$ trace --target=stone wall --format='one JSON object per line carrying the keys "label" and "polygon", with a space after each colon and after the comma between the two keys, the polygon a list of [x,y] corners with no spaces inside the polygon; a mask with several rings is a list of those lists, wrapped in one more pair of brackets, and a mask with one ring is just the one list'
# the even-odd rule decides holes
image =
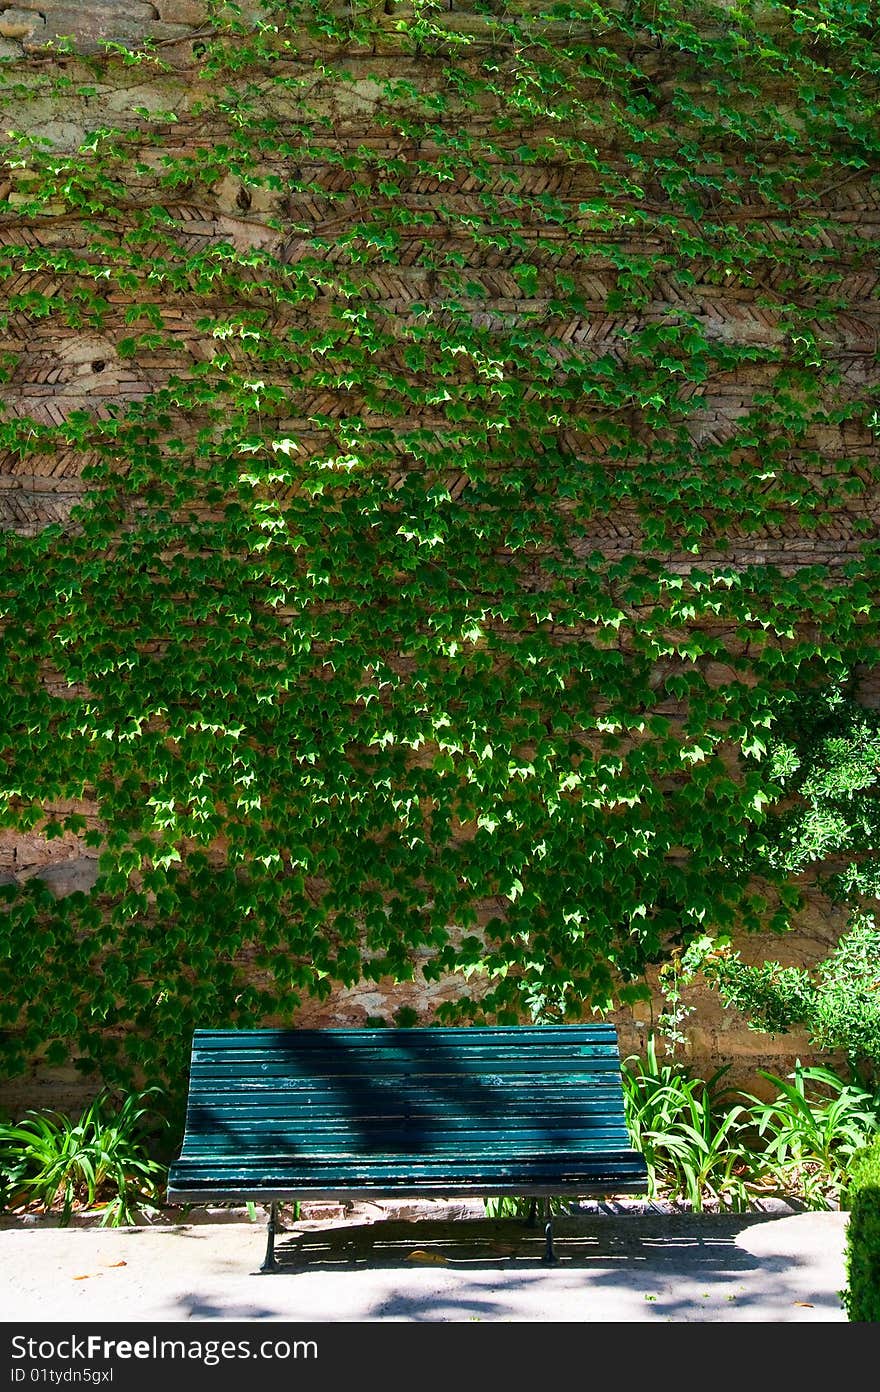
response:
{"label": "stone wall", "polygon": [[[178,113],[172,137],[177,153],[211,139],[197,110],[203,90],[189,63],[206,12],[199,0],[90,0],[79,7],[61,0],[0,0],[0,56],[18,63],[24,83],[47,63],[75,62],[58,54],[66,35],[88,53],[108,41],[131,45],[146,38],[161,46],[169,71],[117,68],[91,83],[92,95],[72,94],[63,108],[37,100],[7,110],[8,121],[69,150],[77,146],[86,131],[105,121],[125,129],[138,106]],[[182,301],[165,315],[178,351],[139,358],[135,367],[117,352],[126,303],[113,302],[105,331],[58,335],[54,322],[45,327],[12,315],[0,347],[19,356],[13,380],[4,390],[7,412],[57,424],[72,410],[133,402],[199,358],[198,312]],[[794,518],[756,533],[733,528],[727,551],[700,557],[740,566],[769,562],[790,573],[806,563],[840,567],[860,549],[859,521],[877,516],[878,492],[868,490],[807,533]],[[32,535],[51,522],[65,522],[83,491],[81,472],[89,457],[72,449],[56,456],[0,457],[0,526]],[[703,1072],[730,1063],[732,1080],[754,1083],[758,1066],[782,1073],[810,1051],[801,1035],[772,1040],[748,1030],[745,1020],[694,990],[688,1061]],[[274,204],[265,192],[243,194],[231,175],[196,204],[169,197],[168,206],[185,224],[193,248],[220,241],[265,247],[293,261],[298,245],[273,226]],[[96,878],[96,853],[69,834],[55,841],[3,832],[0,836],[0,883],[40,875],[58,895],[91,888]],[[880,320],[879,273],[860,266],[846,270],[839,291],[852,305],[831,327],[843,380],[857,391],[875,370]],[[780,337],[779,323],[756,291],[724,288],[708,265],[693,287],[690,308],[716,337],[742,343],[770,344]],[[381,139],[372,123],[377,74],[415,75],[404,59],[354,53],[346,60],[352,81],[318,94],[331,118],[339,149]],[[447,982],[428,989],[382,983],[335,992],[329,1003],[304,1005],[295,1018],[300,1025],[360,1024],[411,1005],[421,1017],[456,988]],[[794,933],[784,938],[752,937],[742,944],[744,958],[809,964],[826,955],[844,924],[817,889],[808,887],[807,906]],[[691,421],[698,440],[722,441],[765,380],[760,366],[714,384]],[[880,237],[880,194],[868,169],[827,190],[815,212],[848,228],[857,223],[867,239]],[[74,1068],[49,1070],[36,1065],[29,1075],[0,1087],[0,1102],[11,1110],[30,1105],[72,1105],[90,1094]],[[471,271],[487,290],[486,320],[534,308],[511,273],[516,253],[476,256]],[[597,265],[586,288],[588,313],[556,329],[572,345],[611,345],[621,320],[603,310],[612,275]],[[851,422],[824,425],[810,445],[821,454],[818,477],[833,472],[837,463],[872,448],[871,436]],[[624,509],[598,521],[582,547],[617,557],[638,548],[642,536],[636,512]],[[562,164],[519,171],[528,192],[552,191],[574,201],[590,193],[586,174]],[[430,294],[423,270],[404,261],[384,279],[385,304],[399,313]],[[44,218],[27,228],[33,244],[77,246],[77,229],[65,219]],[[639,1051],[653,1013],[647,1008],[618,1013],[623,1052]],[[14,217],[16,189],[8,180],[0,192],[12,214],[0,217],[0,243],[22,236]],[[4,293],[51,292],[51,276],[25,271]],[[416,208],[436,193],[436,180],[412,179],[402,194]],[[659,318],[677,291],[660,277],[657,302],[644,315]],[[443,192],[465,209],[480,191],[464,182]],[[862,699],[880,706],[877,675],[866,674]],[[293,214],[297,220],[321,217],[305,198]],[[442,73],[420,64],[418,81],[441,83]],[[329,189],[339,174],[316,168],[314,179]],[[312,411],[339,409],[330,397],[309,403]],[[306,420],[279,423],[308,437]],[[87,819],[97,825],[96,808],[83,806]],[[682,554],[683,571],[693,562]]]}
{"label": "stone wall", "polygon": [[74,40],[80,52],[99,52],[106,43],[128,44],[149,40],[154,43],[167,44],[190,39],[193,32],[205,23],[205,0],[156,0],[153,4],[140,0],[92,0],[78,4],[71,0],[14,0],[0,5],[0,57],[39,54],[69,38]]}

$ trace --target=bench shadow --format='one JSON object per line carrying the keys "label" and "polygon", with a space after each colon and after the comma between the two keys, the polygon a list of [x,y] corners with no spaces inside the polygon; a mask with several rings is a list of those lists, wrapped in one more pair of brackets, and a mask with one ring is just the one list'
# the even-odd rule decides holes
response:
{"label": "bench shadow", "polygon": [[799,1252],[784,1224],[750,1251],[750,1230],[780,1221],[774,1214],[591,1214],[560,1217],[554,1221],[557,1262],[545,1264],[543,1229],[529,1227],[520,1219],[458,1218],[296,1223],[277,1234],[275,1274],[260,1274],[257,1253],[242,1265],[231,1287],[195,1284],[170,1295],[171,1318],[196,1319],[246,1318],[268,1320],[307,1315],[313,1321],[517,1322],[539,1319],[641,1325],[674,1322],[842,1320],[839,1290],[809,1247]]}
{"label": "bench shadow", "polygon": [[567,1268],[606,1268],[621,1263],[631,1281],[633,1267],[673,1268],[680,1262],[690,1271],[715,1268],[730,1273],[753,1271],[772,1262],[772,1257],[760,1260],[735,1243],[738,1234],[748,1225],[769,1220],[769,1216],[727,1216],[696,1221],[687,1217],[672,1228],[668,1218],[653,1222],[644,1215],[612,1218],[594,1215],[583,1217],[561,1217],[554,1220],[554,1246],[556,1263],[544,1262],[545,1242],[542,1226],[529,1227],[523,1219],[387,1220],[316,1229],[296,1227],[278,1234],[275,1251],[279,1274],[319,1270],[434,1267],[453,1270],[510,1269],[550,1272]]}

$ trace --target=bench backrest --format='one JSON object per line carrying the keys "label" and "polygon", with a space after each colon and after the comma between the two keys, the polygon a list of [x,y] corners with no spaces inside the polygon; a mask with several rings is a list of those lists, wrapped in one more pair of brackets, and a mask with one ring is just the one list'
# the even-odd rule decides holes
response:
{"label": "bench backrest", "polygon": [[235,1190],[235,1194],[282,1193],[398,1192],[526,1192],[533,1187],[603,1186],[614,1176],[616,1188],[644,1187],[645,1161],[633,1151],[625,1120],[616,1032],[612,1025],[434,1028],[430,1029],[195,1031],[185,1138],[180,1160],[172,1168],[169,1198]]}

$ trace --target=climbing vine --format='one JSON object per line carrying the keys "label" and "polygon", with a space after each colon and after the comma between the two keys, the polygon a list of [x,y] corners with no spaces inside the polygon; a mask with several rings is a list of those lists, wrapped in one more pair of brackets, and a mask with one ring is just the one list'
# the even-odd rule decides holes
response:
{"label": "climbing vine", "polygon": [[[56,899],[40,879],[5,888],[0,967],[8,1068],[74,1056],[110,1078],[179,1076],[193,1026],[293,1020],[303,999],[364,981],[461,979],[438,1018],[565,1018],[639,998],[646,965],[699,936],[789,926],[800,895],[791,865],[748,851],[781,786],[767,748],[793,693],[837,685],[877,665],[876,354],[860,340],[879,244],[861,210],[878,207],[878,42],[868,3],[619,4],[481,5],[466,13],[420,2],[408,7],[215,5],[191,45],[108,46],[98,57],[55,49],[1,67],[5,195],[0,206],[5,472],[26,474],[51,456],[84,484],[68,520],[0,535],[3,660],[0,809],[3,826],[52,838],[72,831],[101,856],[95,890]],[[32,339],[59,344],[72,332],[109,345],[74,405],[20,390],[19,365]],[[91,124],[71,137],[71,110]]]}

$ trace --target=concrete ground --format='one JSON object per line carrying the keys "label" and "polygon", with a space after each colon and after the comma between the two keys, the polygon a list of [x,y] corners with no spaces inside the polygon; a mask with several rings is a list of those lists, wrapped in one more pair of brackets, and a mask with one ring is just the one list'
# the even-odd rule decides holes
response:
{"label": "concrete ground", "polygon": [[543,1234],[513,1219],[489,1220],[463,1205],[434,1208],[430,1217],[405,1220],[378,1205],[366,1205],[354,1215],[295,1223],[277,1237],[278,1274],[259,1275],[265,1249],[265,1228],[243,1220],[240,1212],[209,1220],[112,1229],[78,1225],[66,1228],[18,1221],[0,1229],[0,1267],[3,1271],[2,1318],[6,1321],[165,1322],[169,1321],[702,1322],[847,1322],[840,1296],[844,1283],[845,1212],[722,1215],[698,1215],[644,1211],[589,1211],[556,1220],[557,1263],[542,1264]]}

